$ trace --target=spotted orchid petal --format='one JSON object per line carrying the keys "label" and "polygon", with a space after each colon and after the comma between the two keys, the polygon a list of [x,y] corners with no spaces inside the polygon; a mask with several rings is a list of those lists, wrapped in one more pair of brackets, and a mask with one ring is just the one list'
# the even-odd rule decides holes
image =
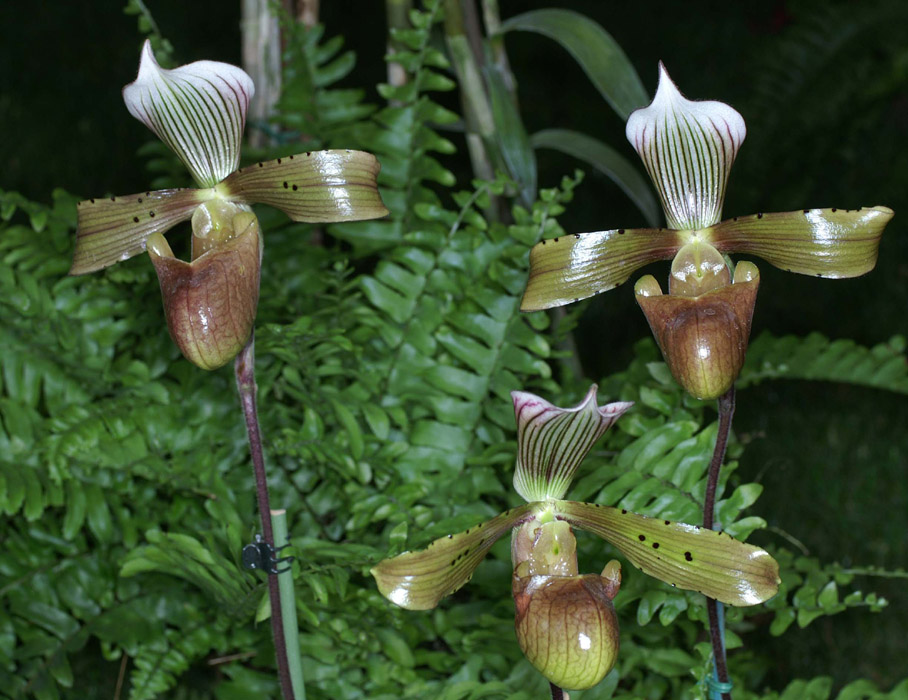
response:
{"label": "spotted orchid petal", "polygon": [[425,549],[413,552],[406,552],[377,564],[371,571],[383,596],[402,608],[413,610],[425,610],[434,608],[442,598],[456,591],[468,582],[476,568],[496,541],[513,528],[533,518],[544,509],[544,504],[528,503],[505,512],[488,521],[461,533],[449,535],[433,542]]}
{"label": "spotted orchid petal", "polygon": [[78,223],[76,243],[70,275],[79,275],[97,271],[129,258],[146,250],[146,241],[153,234],[165,233],[178,223],[190,219],[194,210],[203,202],[212,199],[215,195],[211,189],[171,189],[121,196],[89,199],[79,203],[77,209]]}
{"label": "spotted orchid petal", "polygon": [[123,88],[123,98],[130,113],[148,127],[175,152],[201,187],[212,187],[237,169],[247,108],[254,92],[253,80],[241,69],[225,63],[210,61],[199,61],[171,70],[161,69],[153,54],[150,43],[146,41],[143,48],[137,79]]}
{"label": "spotted orchid petal", "polygon": [[881,236],[885,227],[894,215],[892,209],[882,206],[853,209],[808,209],[790,212],[758,214],[730,219],[699,233],[704,241],[709,241],[719,252],[752,254],[763,258],[773,265],[787,271],[827,278],[849,278],[862,275],[872,270],[876,264]]}
{"label": "spotted orchid petal", "polygon": [[632,564],[647,574],[679,588],[697,591],[731,606],[747,606],[761,603],[775,595],[780,583],[778,563],[764,549],[738,541],[725,533],[682,523],[639,515],[626,510],[586,503],[567,501],[553,501],[548,504],[553,515],[575,527],[586,530],[603,538],[622,552]]}
{"label": "spotted orchid petal", "polygon": [[266,204],[282,210],[295,221],[322,223],[379,218],[388,214],[379,194],[376,179],[381,167],[377,160],[371,153],[354,150],[326,150],[302,153],[262,162],[246,167],[232,174],[215,188],[219,195],[233,202]]}
{"label": "spotted orchid petal", "polygon": [[572,409],[559,408],[532,393],[516,391],[512,392],[518,431],[518,448],[514,484],[516,490],[526,501],[541,501],[552,498],[561,498],[567,490],[580,463],[601,435],[634,404],[627,402],[615,402],[599,407],[596,401],[597,386],[593,385],[582,402]]}
{"label": "spotted orchid petal", "polygon": [[660,63],[659,86],[651,105],[631,113],[626,126],[626,136],[640,156],[659,194],[669,227],[675,229],[700,229],[719,223],[730,169],[746,134],[744,120],[738,112],[726,104],[715,101],[691,101],[684,97],[671,80],[664,66]]}
{"label": "spotted orchid petal", "polygon": [[684,244],[685,238],[680,232],[670,229],[618,229],[570,235],[542,241],[531,248],[529,277],[521,304],[521,311],[543,310],[572,303],[615,288],[626,281],[635,271],[653,262],[671,259]]}

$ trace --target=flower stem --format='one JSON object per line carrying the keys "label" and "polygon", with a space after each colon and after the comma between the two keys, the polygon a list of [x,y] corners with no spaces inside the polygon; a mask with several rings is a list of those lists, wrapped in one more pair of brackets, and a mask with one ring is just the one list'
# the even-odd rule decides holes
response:
{"label": "flower stem", "polygon": [[[714,530],[716,493],[720,471],[724,460],[735,407],[735,390],[733,386],[718,399],[719,424],[714,451],[709,467],[704,505],[703,527]],[[711,598],[707,598],[707,609],[711,641],[715,665],[716,678],[720,687],[728,687],[729,679],[725,655],[723,625],[720,624],[718,602]],[[723,690],[719,694],[722,700],[731,700],[730,693]]]}
{"label": "flower stem", "polygon": [[550,683],[550,687],[552,700],[569,700],[569,696],[564,690],[557,686],[553,683]]}
{"label": "flower stem", "polygon": [[[255,477],[258,507],[262,522],[263,538],[270,546],[274,547],[274,535],[270,515],[270,507],[261,436],[257,412],[256,399],[257,389],[254,370],[254,335],[252,335],[246,345],[235,360],[235,373],[238,391],[244,414]],[[284,700],[294,700],[291,678],[289,669],[283,629],[282,610],[277,576],[268,573],[269,596],[271,608],[271,621],[279,679]]]}

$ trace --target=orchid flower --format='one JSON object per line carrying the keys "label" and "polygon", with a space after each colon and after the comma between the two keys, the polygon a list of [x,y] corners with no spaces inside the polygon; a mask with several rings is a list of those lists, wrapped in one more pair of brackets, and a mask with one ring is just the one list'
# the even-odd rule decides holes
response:
{"label": "orchid flower", "polygon": [[595,504],[562,500],[580,464],[598,438],[633,404],[620,402],[597,406],[594,384],[582,402],[573,408],[560,408],[528,392],[513,392],[518,441],[514,486],[526,503],[466,531],[440,538],[423,550],[404,553],[379,563],[371,570],[381,593],[398,606],[412,610],[428,610],[467,583],[481,560],[499,538],[512,530],[513,595],[516,609],[516,630],[521,649],[533,665],[551,682],[564,689],[585,689],[596,685],[614,665],[618,650],[618,624],[612,601],[621,586],[620,563],[610,560],[600,574],[579,575],[572,527],[582,528],[607,540],[640,570],[673,586],[695,590],[734,606],[756,605],[773,596],[779,588],[778,565],[766,551],[714,531]]}
{"label": "orchid flower", "polygon": [[732,274],[723,255],[730,253],[753,254],[784,270],[831,279],[861,276],[875,267],[882,230],[894,214],[888,207],[809,209],[780,213],[763,213],[720,220],[729,171],[747,133],[741,114],[722,102],[689,100],[677,89],[661,62],[659,84],[653,103],[630,114],[625,135],[638,152],[658,192],[669,228],[649,229],[614,229],[543,241],[532,249],[530,276],[522,304],[522,311],[546,309],[568,304],[617,287],[641,267],[655,261],[674,258],[666,296],[653,276],[643,277],[635,287],[636,295],[676,380],[696,398],[720,397],[732,386],[743,364],[759,279],[757,267],[748,261],[739,263]]}
{"label": "orchid flower", "polygon": [[[348,150],[331,150],[296,154],[238,169],[246,112],[255,88],[250,77],[238,67],[214,61],[199,61],[171,70],[161,69],[147,40],[142,51],[137,79],[122,90],[127,109],[169,146],[186,166],[200,189],[172,189],[88,200],[79,203],[77,240],[70,274],[77,275],[97,271],[147,250],[159,277],[170,334],[188,359],[206,370],[222,366],[237,354],[251,336],[258,298],[262,248],[258,221],[249,205],[256,203],[271,205],[285,212],[293,221],[330,222],[377,218],[387,214],[377,189],[376,179],[380,166],[372,154]],[[176,259],[162,234],[186,219],[192,223],[192,260],[188,263]]]}

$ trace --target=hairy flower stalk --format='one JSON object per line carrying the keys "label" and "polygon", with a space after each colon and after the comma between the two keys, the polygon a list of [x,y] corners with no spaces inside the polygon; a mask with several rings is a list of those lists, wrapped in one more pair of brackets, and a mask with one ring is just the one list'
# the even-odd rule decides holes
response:
{"label": "hairy flower stalk", "polygon": [[[263,245],[260,224],[250,205],[257,203],[271,205],[285,212],[292,220],[317,223],[369,219],[387,215],[375,182],[380,167],[372,154],[347,150],[299,153],[238,169],[247,109],[255,86],[242,69],[223,63],[203,60],[170,70],[160,68],[146,40],[136,80],[122,90],[128,110],[174,151],[195,179],[199,189],[173,189],[82,201],[79,205],[77,238],[70,275],[97,271],[147,250],[158,276],[169,333],[186,358],[202,369],[214,370],[235,359],[235,374],[249,439],[265,543],[274,546],[261,435],[257,416],[253,331],[259,292]],[[294,698],[284,639],[281,605],[276,576],[269,575],[271,617],[281,689],[285,700]],[[189,263],[176,258],[163,234],[185,220],[191,220],[192,249]]]}
{"label": "hairy flower stalk", "polygon": [[[661,63],[658,89],[651,104],[630,114],[625,134],[639,154],[659,194],[669,229],[616,229],[544,241],[532,249],[530,275],[521,308],[526,311],[558,307],[611,289],[626,281],[635,270],[657,260],[673,259],[667,295],[651,274],[635,284],[635,295],[674,378],[695,398],[719,400],[719,430],[707,480],[703,526],[713,528],[716,491],[734,410],[734,384],[744,363],[760,275],[754,263],[740,262],[732,269],[727,253],[753,253],[784,270],[828,278],[857,277],[875,267],[880,237],[893,212],[888,207],[812,209],[722,219],[722,208],[730,169],[747,133],[740,113],[722,102],[689,100],[680,93]],[[719,688],[729,687],[716,597],[706,594]]]}
{"label": "hairy flower stalk", "polygon": [[595,384],[578,406],[564,409],[528,392],[513,392],[518,444],[514,484],[525,503],[471,529],[436,540],[424,550],[407,552],[381,562],[371,570],[381,593],[393,603],[411,610],[429,610],[465,584],[497,539],[512,531],[512,593],[515,603],[515,632],[524,655],[551,683],[553,699],[566,697],[562,690],[593,688],[614,667],[619,647],[618,619],[612,602],[621,584],[621,565],[615,560],[608,562],[600,574],[579,574],[573,528],[585,529],[610,542],[634,567],[674,586],[703,592],[733,606],[753,605],[768,599],[778,591],[778,564],[763,550],[696,526],[656,519],[601,505],[562,500],[580,464],[598,438],[632,405],[623,401],[597,406]]}

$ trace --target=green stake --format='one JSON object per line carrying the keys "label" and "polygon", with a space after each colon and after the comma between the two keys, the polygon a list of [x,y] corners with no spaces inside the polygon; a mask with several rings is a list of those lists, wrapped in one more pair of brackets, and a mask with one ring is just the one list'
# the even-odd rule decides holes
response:
{"label": "green stake", "polygon": [[[277,575],[278,579],[285,644],[294,697],[294,700],[305,700],[306,696],[299,649],[298,628],[292,571],[287,571]],[[277,550],[288,543],[288,533],[286,515],[286,510],[270,510],[274,537],[274,545]]]}

